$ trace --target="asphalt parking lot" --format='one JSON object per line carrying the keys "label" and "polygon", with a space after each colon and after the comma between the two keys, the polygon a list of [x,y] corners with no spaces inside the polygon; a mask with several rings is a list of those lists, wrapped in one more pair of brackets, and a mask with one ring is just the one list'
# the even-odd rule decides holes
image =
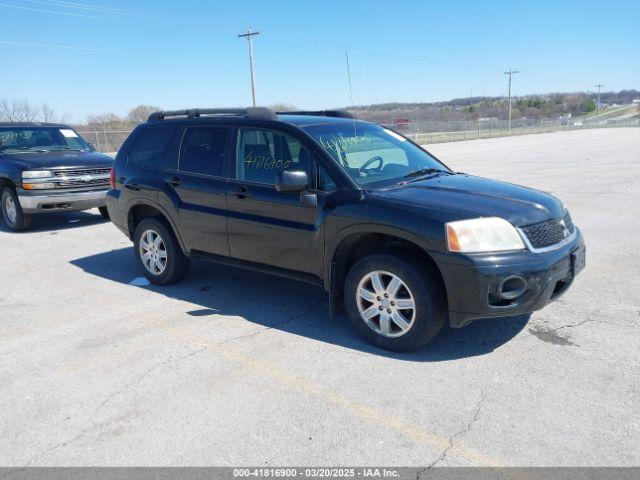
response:
{"label": "asphalt parking lot", "polygon": [[481,321],[461,330],[446,329],[428,348],[413,354],[393,354],[370,346],[352,331],[344,317],[328,319],[328,300],[321,289],[273,277],[196,262],[184,283],[166,288],[132,284],[141,274],[135,265],[129,240],[95,211],[52,215],[36,219],[34,232],[13,235],[0,225],[0,466],[41,465],[385,465],[408,466],[450,465],[629,466],[640,463],[640,129],[600,129],[434,145],[432,151],[456,170],[502,179],[552,192],[564,201],[587,239],[587,267],[568,293],[551,306],[530,316]]}

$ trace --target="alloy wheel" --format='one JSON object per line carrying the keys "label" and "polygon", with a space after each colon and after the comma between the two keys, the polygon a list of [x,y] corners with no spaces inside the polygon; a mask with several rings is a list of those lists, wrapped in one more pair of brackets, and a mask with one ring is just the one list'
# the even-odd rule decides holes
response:
{"label": "alloy wheel", "polygon": [[139,253],[143,264],[148,271],[154,275],[159,275],[163,273],[167,265],[167,252],[165,244],[161,236],[155,231],[150,229],[143,232],[140,238],[139,245]]}
{"label": "alloy wheel", "polygon": [[15,225],[17,221],[17,208],[14,200],[11,195],[7,195],[5,201],[5,212],[7,221],[12,225]]}
{"label": "alloy wheel", "polygon": [[416,316],[416,307],[413,295],[405,282],[395,274],[385,271],[372,271],[364,276],[359,283],[356,293],[356,299],[359,312],[362,319],[372,330],[381,335],[388,337],[399,337],[407,333],[414,324]]}

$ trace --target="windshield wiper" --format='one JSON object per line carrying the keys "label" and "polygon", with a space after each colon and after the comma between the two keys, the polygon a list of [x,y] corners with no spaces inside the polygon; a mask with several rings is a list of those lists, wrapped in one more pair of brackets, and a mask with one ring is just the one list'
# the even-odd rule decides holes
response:
{"label": "windshield wiper", "polygon": [[453,175],[456,173],[451,171],[434,168],[426,168],[412,171],[404,175],[404,178],[413,178],[410,180],[404,180],[395,184],[399,186],[405,185],[412,182],[415,182],[430,176],[436,176],[433,174],[442,174]]}
{"label": "windshield wiper", "polygon": [[76,151],[84,151],[84,149],[71,147],[67,146],[57,146],[57,147],[49,149],[49,151],[67,150]]}
{"label": "windshield wiper", "polygon": [[29,150],[30,148],[31,147],[25,146],[18,146],[4,145],[0,145],[0,151],[11,150]]}
{"label": "windshield wiper", "polygon": [[433,168],[424,168],[418,170],[412,171],[403,176],[406,177],[420,177],[436,173],[445,173],[449,174],[450,172],[441,169]]}

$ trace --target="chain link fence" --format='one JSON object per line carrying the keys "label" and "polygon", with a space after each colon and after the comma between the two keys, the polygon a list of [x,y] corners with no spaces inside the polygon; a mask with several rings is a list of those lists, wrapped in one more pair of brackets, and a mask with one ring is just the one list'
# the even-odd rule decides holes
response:
{"label": "chain link fence", "polygon": [[428,144],[499,137],[582,129],[626,127],[640,127],[640,119],[636,118],[620,120],[605,120],[601,119],[597,122],[593,119],[586,120],[556,119],[518,119],[512,121],[510,131],[508,120],[492,119],[487,119],[464,121],[430,122],[418,122],[412,123],[407,126],[388,125],[419,144]]}
{"label": "chain link fence", "polygon": [[[598,128],[640,127],[640,118],[620,119],[600,119],[596,122],[594,118],[586,120],[566,118],[542,119],[521,119],[513,120],[510,132],[507,120],[493,119],[467,120],[436,122],[411,122],[405,125],[386,124],[388,127],[398,131],[419,144],[428,144],[490,138],[559,131]],[[81,127],[77,130],[88,142],[93,144],[98,151],[109,153],[117,152],[120,147],[132,130],[86,129]]]}

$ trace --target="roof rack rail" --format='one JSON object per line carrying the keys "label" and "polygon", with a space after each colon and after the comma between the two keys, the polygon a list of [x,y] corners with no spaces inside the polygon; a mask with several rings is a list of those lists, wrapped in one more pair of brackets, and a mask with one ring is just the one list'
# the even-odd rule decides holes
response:
{"label": "roof rack rail", "polygon": [[148,118],[149,122],[161,121],[170,117],[174,117],[197,118],[205,116],[221,116],[225,115],[242,116],[253,118],[276,120],[276,115],[271,109],[264,107],[250,107],[248,108],[204,108],[186,109],[166,111],[160,111],[152,113]]}
{"label": "roof rack rail", "polygon": [[277,114],[294,115],[300,115],[321,116],[341,118],[355,119],[356,117],[348,111],[342,110],[321,110],[317,111],[298,111],[276,112]]}

